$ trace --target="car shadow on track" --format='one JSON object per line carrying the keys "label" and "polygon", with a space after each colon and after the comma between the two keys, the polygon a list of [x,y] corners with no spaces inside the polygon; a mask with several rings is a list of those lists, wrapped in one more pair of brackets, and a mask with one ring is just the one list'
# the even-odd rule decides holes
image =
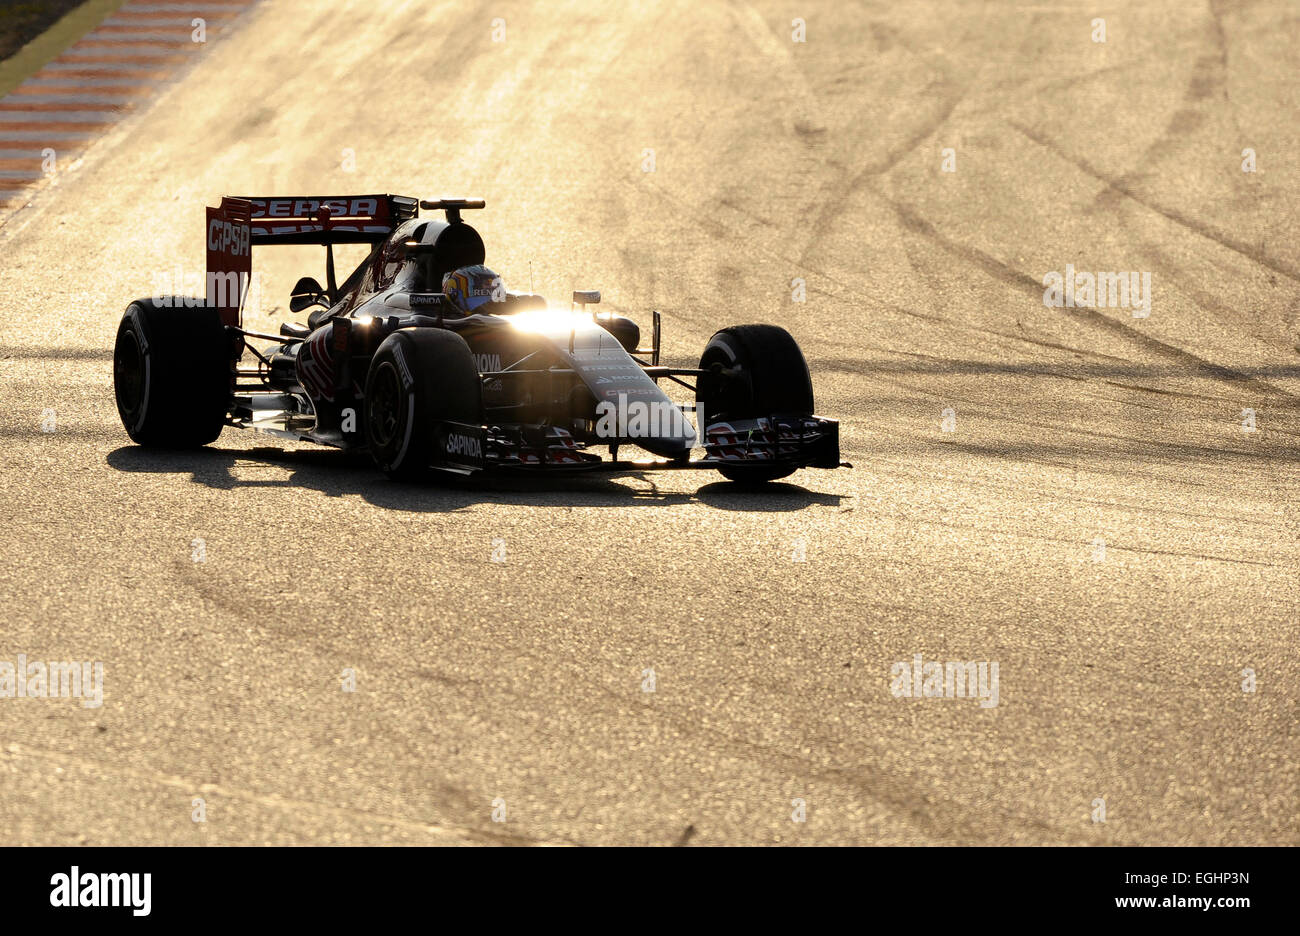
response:
{"label": "car shadow on track", "polygon": [[[309,490],[333,497],[355,495],[380,508],[414,512],[449,512],[484,503],[547,506],[608,507],[673,506],[697,502],[719,510],[793,512],[814,505],[839,506],[841,495],[811,492],[796,484],[779,482],[749,487],[725,481],[706,483],[693,493],[659,489],[665,473],[635,471],[597,476],[499,477],[488,480],[443,476],[423,484],[392,481],[377,472],[366,456],[330,450],[297,451],[270,447],[230,450],[209,447],[192,451],[168,451],[127,445],[110,452],[105,459],[114,470],[152,474],[191,474],[191,482],[219,490],[274,488]],[[260,466],[277,466],[289,472],[288,477],[250,478],[245,470]]]}

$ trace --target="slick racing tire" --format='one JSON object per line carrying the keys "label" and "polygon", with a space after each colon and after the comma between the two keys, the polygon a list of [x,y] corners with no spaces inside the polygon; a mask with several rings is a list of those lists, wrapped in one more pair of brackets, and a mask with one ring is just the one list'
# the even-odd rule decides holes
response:
{"label": "slick racing tire", "polygon": [[[755,418],[776,415],[812,415],[814,408],[813,390],[807,364],[794,338],[785,329],[772,325],[757,324],[727,327],[714,334],[703,352],[699,367],[706,372],[697,383],[696,403],[703,406],[703,422],[705,426],[718,420]],[[719,469],[724,477],[741,483],[760,483],[775,480],[793,473],[793,467],[761,464],[727,466]],[[733,371],[732,376],[719,373],[723,369]]]}
{"label": "slick racing tire", "polygon": [[371,361],[365,386],[364,421],[368,447],[377,467],[395,479],[409,480],[423,477],[435,456],[435,423],[444,419],[478,425],[482,423],[482,401],[478,366],[465,340],[455,333],[431,327],[400,329],[382,342]]}
{"label": "slick racing tire", "polygon": [[222,430],[234,389],[231,346],[216,308],[201,306],[184,307],[184,298],[169,297],[161,300],[143,299],[130,303],[118,328],[114,351],[114,389],[119,416],[132,441],[145,446],[182,449],[199,447],[215,440]]}

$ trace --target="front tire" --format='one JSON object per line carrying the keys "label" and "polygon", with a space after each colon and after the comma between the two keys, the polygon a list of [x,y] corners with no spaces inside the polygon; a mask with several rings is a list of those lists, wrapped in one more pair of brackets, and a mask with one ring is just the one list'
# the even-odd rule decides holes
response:
{"label": "front tire", "polygon": [[142,446],[183,449],[199,447],[215,440],[221,432],[229,408],[233,385],[232,356],[218,309],[202,306],[185,307],[183,298],[171,297],[162,304],[148,298],[130,303],[118,328],[114,351],[114,387],[119,416],[131,439]]}
{"label": "front tire", "polygon": [[[813,415],[814,403],[810,374],[802,353],[794,339],[785,329],[772,325],[759,324],[734,326],[720,330],[712,336],[702,355],[699,368],[707,373],[697,381],[696,406],[703,405],[703,425],[719,421],[757,418],[778,415]],[[788,476],[797,469],[788,466],[755,464],[719,467],[720,473],[729,480],[745,483],[762,483]]]}
{"label": "front tire", "polygon": [[482,398],[477,364],[465,340],[453,332],[434,328],[410,328],[397,331],[384,340],[371,360],[365,388],[365,432],[370,453],[377,467],[394,479],[409,480],[423,477],[435,456],[435,423],[445,420],[481,425],[482,421]]}

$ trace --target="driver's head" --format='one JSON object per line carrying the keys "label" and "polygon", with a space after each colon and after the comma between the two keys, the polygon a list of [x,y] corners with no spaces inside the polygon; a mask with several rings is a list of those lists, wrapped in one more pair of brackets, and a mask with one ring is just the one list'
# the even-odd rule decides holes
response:
{"label": "driver's head", "polygon": [[500,276],[482,264],[458,268],[443,277],[442,290],[452,304],[468,315],[486,302],[500,302],[505,300],[505,288]]}

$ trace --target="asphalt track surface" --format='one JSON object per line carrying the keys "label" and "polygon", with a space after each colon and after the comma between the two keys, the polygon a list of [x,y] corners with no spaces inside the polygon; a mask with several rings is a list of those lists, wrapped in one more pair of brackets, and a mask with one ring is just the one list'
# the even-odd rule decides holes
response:
{"label": "asphalt track surface", "polygon": [[[1288,2],[1067,5],[697,3],[263,4],[150,108],[127,119],[0,226],[1,659],[102,660],[106,699],[97,710],[72,700],[0,699],[0,825],[5,843],[1297,843],[1298,405],[1297,96],[1300,20]],[[230,430],[202,454],[156,454],[130,445],[113,406],[110,350],[121,310],[165,275],[203,271],[203,208],[223,194],[357,194],[482,195],[490,208],[472,217],[506,281],[562,299],[574,288],[602,288],[608,305],[642,318],[663,311],[667,360],[689,366],[716,327],[753,321],[785,324],[811,360],[819,412],[842,420],[847,471],[804,471],[758,495],[697,472],[485,487],[399,485],[357,459]],[[890,665],[923,659],[999,663],[1000,704],[892,696]],[[1043,275],[1076,270],[1152,272],[1152,314],[1044,306]],[[267,299],[247,325],[273,329],[297,275],[322,273],[317,250],[254,251]],[[806,43],[790,41],[794,14],[807,19]],[[1106,16],[1107,42],[1092,42],[1092,17]]]}

